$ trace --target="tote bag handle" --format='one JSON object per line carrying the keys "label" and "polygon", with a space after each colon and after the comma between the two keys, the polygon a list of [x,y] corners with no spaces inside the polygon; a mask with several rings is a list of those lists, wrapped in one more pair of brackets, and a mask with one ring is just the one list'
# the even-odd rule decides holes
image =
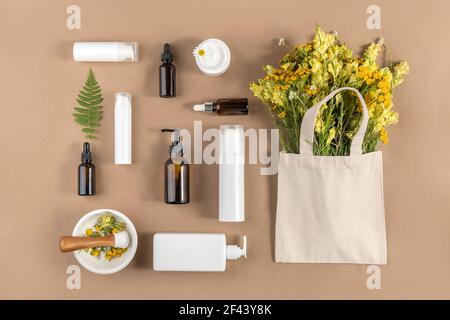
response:
{"label": "tote bag handle", "polygon": [[327,96],[308,110],[307,111],[304,116],[301,124],[300,137],[300,154],[305,155],[313,155],[314,134],[315,122],[321,106],[333,98],[338,93],[345,90],[350,90],[355,92],[361,103],[363,112],[360,126],[352,140],[350,150],[350,155],[362,155],[362,145],[367,127],[368,123],[368,110],[365,102],[361,94],[357,89],[350,87],[343,87],[333,91]]}

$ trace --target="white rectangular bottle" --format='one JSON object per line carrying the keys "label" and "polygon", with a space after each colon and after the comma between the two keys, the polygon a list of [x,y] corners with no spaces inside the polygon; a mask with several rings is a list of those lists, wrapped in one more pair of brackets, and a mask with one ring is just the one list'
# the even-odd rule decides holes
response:
{"label": "white rectangular bottle", "polygon": [[75,61],[86,62],[111,62],[134,61],[138,61],[138,48],[137,43],[133,42],[75,42],[73,46],[73,57]]}
{"label": "white rectangular bottle", "polygon": [[225,234],[221,233],[156,233],[153,238],[153,269],[156,271],[187,271],[220,272],[225,271],[226,265],[226,260],[235,260],[241,257],[246,257],[246,236],[243,237],[244,241],[242,249],[236,245],[227,245]]}
{"label": "white rectangular bottle", "polygon": [[128,93],[123,92],[119,92],[115,94],[115,126],[114,124],[115,132],[115,164],[131,164],[132,158],[131,140],[132,134],[132,118],[131,95]]}
{"label": "white rectangular bottle", "polygon": [[226,222],[241,222],[245,220],[244,205],[244,167],[245,159],[244,136],[243,126],[239,125],[220,125],[219,152],[219,221]]}

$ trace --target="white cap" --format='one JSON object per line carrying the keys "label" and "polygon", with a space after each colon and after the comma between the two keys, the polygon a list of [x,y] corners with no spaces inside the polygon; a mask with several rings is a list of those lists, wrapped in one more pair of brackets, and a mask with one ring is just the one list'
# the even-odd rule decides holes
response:
{"label": "white cap", "polygon": [[122,231],[114,234],[115,239],[115,243],[114,247],[119,248],[128,248],[129,244],[129,236],[127,232],[126,231]]}
{"label": "white cap", "polygon": [[248,258],[247,257],[247,239],[245,235],[243,237],[243,248],[238,247],[240,246],[234,245],[227,245],[226,256],[227,254],[227,260],[236,260],[242,257]]}
{"label": "white cap", "polygon": [[136,61],[137,59],[137,52],[135,55],[135,47],[133,44],[127,43],[117,43],[117,61]]}
{"label": "white cap", "polygon": [[119,92],[115,94],[114,126],[115,136],[115,164],[131,164],[132,160],[132,117],[131,94],[124,92]]}
{"label": "white cap", "polygon": [[193,106],[193,110],[196,111],[205,111],[205,104],[197,104]]}
{"label": "white cap", "polygon": [[115,94],[115,107],[122,108],[131,108],[131,94],[126,92],[118,92],[116,93]]}

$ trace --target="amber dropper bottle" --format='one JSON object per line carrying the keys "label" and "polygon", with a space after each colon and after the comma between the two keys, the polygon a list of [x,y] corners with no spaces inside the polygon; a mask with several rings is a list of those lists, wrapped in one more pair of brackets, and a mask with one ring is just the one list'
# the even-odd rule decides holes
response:
{"label": "amber dropper bottle", "polygon": [[168,98],[176,96],[176,69],[173,63],[173,54],[171,50],[170,44],[166,43],[164,46],[163,52],[161,55],[161,61],[162,63],[159,68],[159,83],[160,81],[159,89],[159,93],[160,97]]}
{"label": "amber dropper bottle", "polygon": [[83,151],[81,155],[81,163],[78,168],[78,194],[81,196],[88,196],[95,195],[96,191],[95,184],[95,166],[92,162],[92,154],[90,150],[90,145],[87,141],[83,145]]}
{"label": "amber dropper bottle", "polygon": [[225,98],[223,99],[218,99],[212,102],[207,102],[202,104],[198,104],[194,105],[193,109],[194,111],[207,112],[213,113],[214,112],[220,115],[248,115],[248,98]]}
{"label": "amber dropper bottle", "polygon": [[183,157],[183,146],[181,143],[181,139],[179,129],[162,129],[161,132],[173,132],[173,139],[169,149],[170,158],[165,162],[164,177],[165,184],[164,197],[165,203],[170,204],[186,204],[190,202],[189,179],[189,164]]}

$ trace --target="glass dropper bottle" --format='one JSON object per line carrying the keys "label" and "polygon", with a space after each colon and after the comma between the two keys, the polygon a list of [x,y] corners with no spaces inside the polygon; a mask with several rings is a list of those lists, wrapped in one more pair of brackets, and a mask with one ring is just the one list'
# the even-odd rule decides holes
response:
{"label": "glass dropper bottle", "polygon": [[214,112],[220,115],[248,115],[248,98],[224,98],[222,99],[218,99],[212,102],[206,102],[202,104],[198,104],[194,105],[193,110],[201,112]]}

